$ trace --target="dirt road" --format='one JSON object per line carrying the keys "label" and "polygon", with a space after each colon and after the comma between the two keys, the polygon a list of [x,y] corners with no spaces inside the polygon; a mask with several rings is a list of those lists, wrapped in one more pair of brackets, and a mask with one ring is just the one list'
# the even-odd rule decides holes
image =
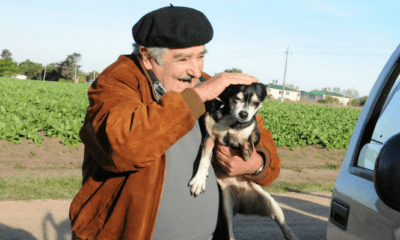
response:
{"label": "dirt road", "polygon": [[[20,239],[29,240],[35,239],[46,240],[59,240],[70,239],[71,234],[68,213],[70,200],[38,200],[34,201],[0,201],[0,240]],[[62,174],[73,172],[80,174],[81,170],[77,168],[82,165],[83,147],[82,143],[77,150],[61,145],[58,139],[45,138],[42,146],[31,145],[25,140],[19,145],[11,145],[4,141],[0,141],[0,177],[17,176],[24,174],[40,175],[45,174]],[[292,149],[278,147],[278,153],[281,159],[282,167],[280,175],[276,181],[280,182],[301,183],[309,182],[318,183],[329,183],[335,181],[340,169],[320,169],[319,167],[328,164],[340,165],[346,151],[334,149],[329,150],[316,146]],[[300,239],[326,239],[326,226],[329,214],[329,208],[331,193],[288,193],[284,194],[271,194],[282,207],[288,224]],[[234,219],[234,228],[237,239],[284,239],[283,235],[275,223],[268,218],[237,215]]]}
{"label": "dirt road", "polygon": [[[0,240],[64,240],[71,240],[70,224],[68,213],[70,200],[37,200],[33,201],[0,201]],[[285,194],[271,194],[283,209],[288,224],[296,235],[301,239],[326,239],[326,227],[328,216],[331,193],[310,193],[306,194],[294,193],[287,193]],[[272,240],[285,239],[277,226],[271,219],[262,217],[237,215],[234,219],[234,228],[237,239],[268,239]]]}

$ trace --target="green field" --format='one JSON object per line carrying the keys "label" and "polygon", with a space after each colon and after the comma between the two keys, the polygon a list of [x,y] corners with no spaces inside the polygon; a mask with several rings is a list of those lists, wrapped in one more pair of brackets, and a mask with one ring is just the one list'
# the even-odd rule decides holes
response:
{"label": "green field", "polygon": [[4,78],[0,78],[0,139],[16,143],[20,142],[22,138],[26,138],[38,144],[40,144],[43,137],[37,133],[41,132],[50,137],[58,137],[67,145],[73,145],[77,144],[81,141],[78,134],[83,122],[88,103],[87,91],[90,85],[52,82],[47,82],[31,80],[19,80]]}
{"label": "green field", "polygon": [[[20,142],[23,137],[39,144],[43,138],[39,132],[45,133],[47,137],[59,137],[65,145],[74,145],[80,143],[79,131],[82,126],[88,102],[87,91],[90,85],[80,84],[36,81],[32,80],[20,80],[0,78],[0,125],[0,139],[16,143]],[[348,145],[354,128],[361,110],[291,103],[283,103],[275,101],[265,101],[259,113],[264,119],[265,128],[270,129],[277,146],[291,146],[321,145],[330,148],[346,149]]]}
{"label": "green field", "polygon": [[264,127],[271,130],[276,146],[288,146],[290,147],[312,145],[321,145],[330,148],[346,149],[349,143],[361,110],[345,108],[337,108],[328,106],[314,105],[310,105],[295,103],[282,103],[278,101],[264,101],[263,106],[258,112],[264,119]]}

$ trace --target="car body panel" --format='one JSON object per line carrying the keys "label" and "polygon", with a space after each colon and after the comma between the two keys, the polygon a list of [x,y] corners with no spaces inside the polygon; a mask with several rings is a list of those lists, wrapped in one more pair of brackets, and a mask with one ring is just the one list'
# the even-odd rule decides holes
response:
{"label": "car body panel", "polygon": [[[349,205],[349,211],[346,231],[336,225],[329,218],[327,230],[327,239],[337,240],[338,239],[364,239],[368,240],[385,239],[396,239],[400,240],[400,213],[386,206],[379,198],[375,190],[373,181],[373,171],[369,169],[358,167],[357,164],[359,156],[363,154],[361,150],[365,144],[369,143],[373,134],[371,132],[370,136],[365,136],[364,132],[372,131],[371,126],[375,127],[376,122],[380,115],[381,102],[378,101],[388,96],[384,96],[388,81],[393,74],[393,70],[400,68],[397,67],[400,57],[400,44],[394,52],[384,67],[375,83],[361,112],[352,136],[340,171],[336,180],[332,196],[331,207],[334,199],[338,199]],[[369,137],[369,141],[365,142],[365,137]],[[380,131],[385,131],[384,126]],[[378,146],[381,143],[375,142]]]}

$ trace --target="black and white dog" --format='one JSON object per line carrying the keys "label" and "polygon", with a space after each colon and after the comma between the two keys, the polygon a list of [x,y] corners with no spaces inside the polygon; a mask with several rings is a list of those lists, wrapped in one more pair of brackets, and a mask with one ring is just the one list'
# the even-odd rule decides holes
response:
{"label": "black and white dog", "polygon": [[212,101],[206,102],[206,113],[204,117],[204,127],[206,130],[203,137],[200,163],[196,174],[189,183],[192,195],[198,195],[205,189],[208,172],[211,162],[213,164],[217,180],[222,190],[223,206],[223,212],[227,220],[230,239],[235,239],[233,231],[232,222],[233,216],[238,213],[248,215],[253,215],[268,216],[276,222],[282,231],[286,239],[298,239],[286,224],[283,212],[275,201],[260,185],[248,180],[242,176],[229,177],[223,172],[216,161],[212,160],[212,152],[216,141],[231,148],[240,150],[245,161],[249,160],[253,150],[253,142],[255,147],[260,139],[260,134],[257,127],[256,114],[261,107],[263,102],[267,95],[266,90],[266,86],[260,83],[254,83],[250,85],[232,85],[225,89],[223,93],[216,99]]}

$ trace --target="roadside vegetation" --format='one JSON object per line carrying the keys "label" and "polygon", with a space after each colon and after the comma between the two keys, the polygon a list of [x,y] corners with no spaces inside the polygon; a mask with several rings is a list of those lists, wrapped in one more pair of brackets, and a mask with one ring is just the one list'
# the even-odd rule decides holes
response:
{"label": "roadside vegetation", "polygon": [[[47,199],[73,199],[81,186],[81,176],[77,174],[71,174],[67,175],[45,175],[41,176],[25,175],[18,177],[6,177],[0,178],[0,200],[24,200]],[[295,192],[299,193],[316,192],[332,192],[333,190],[334,183],[318,184],[320,183],[299,183],[277,182],[273,182],[271,186],[263,188],[270,193],[278,193]]]}
{"label": "roadside vegetation", "polygon": [[18,177],[4,177],[0,178],[0,200],[24,200],[47,199],[72,199],[80,189],[82,176],[76,174],[71,174],[67,175],[45,175],[41,176],[25,175]]}

